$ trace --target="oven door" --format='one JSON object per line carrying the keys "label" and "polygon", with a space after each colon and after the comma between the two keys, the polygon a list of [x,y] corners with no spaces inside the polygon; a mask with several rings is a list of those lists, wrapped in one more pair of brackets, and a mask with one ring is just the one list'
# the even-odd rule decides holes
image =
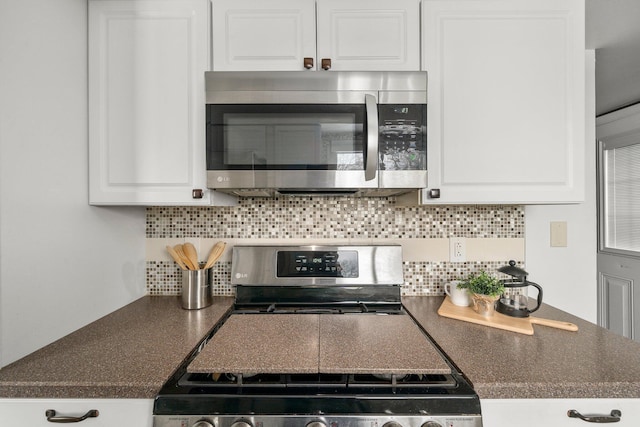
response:
{"label": "oven door", "polygon": [[370,94],[362,94],[362,103],[282,104],[207,104],[206,154],[208,187],[216,189],[278,189],[282,192],[302,190],[343,190],[378,187],[378,115],[376,97]]}

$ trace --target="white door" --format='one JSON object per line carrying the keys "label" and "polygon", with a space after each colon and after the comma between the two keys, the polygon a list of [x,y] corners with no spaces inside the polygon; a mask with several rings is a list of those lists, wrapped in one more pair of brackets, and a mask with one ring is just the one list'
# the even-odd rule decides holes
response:
{"label": "white door", "polygon": [[599,220],[600,232],[598,262],[598,324],[629,338],[640,341],[640,250],[640,104],[598,118],[597,134],[599,146]]}
{"label": "white door", "polygon": [[578,202],[584,199],[585,73],[584,6],[583,0],[479,0],[423,0],[423,32],[424,68],[428,73],[428,187],[434,191],[426,193],[440,198],[425,198],[426,203],[549,203]]}
{"label": "white door", "polygon": [[317,36],[318,68],[342,71],[358,71],[363,70],[376,71],[397,70],[416,71],[420,70],[420,0],[317,0]]}
{"label": "white door", "polygon": [[213,71],[293,71],[316,68],[315,58],[316,54],[315,0],[212,0],[213,56]]}
{"label": "white door", "polygon": [[116,1],[89,1],[89,123],[90,203],[98,205],[163,205],[210,204],[210,193],[206,189],[204,82],[204,73],[209,67],[209,4],[207,0],[138,1],[120,0]]}

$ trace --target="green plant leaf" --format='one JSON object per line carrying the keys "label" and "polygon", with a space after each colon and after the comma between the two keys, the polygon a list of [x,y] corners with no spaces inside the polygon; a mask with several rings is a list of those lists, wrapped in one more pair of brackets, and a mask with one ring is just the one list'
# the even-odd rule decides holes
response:
{"label": "green plant leaf", "polygon": [[480,273],[471,274],[458,285],[459,288],[467,289],[471,292],[484,295],[493,296],[500,296],[504,291],[504,285],[499,279],[483,271],[478,272]]}

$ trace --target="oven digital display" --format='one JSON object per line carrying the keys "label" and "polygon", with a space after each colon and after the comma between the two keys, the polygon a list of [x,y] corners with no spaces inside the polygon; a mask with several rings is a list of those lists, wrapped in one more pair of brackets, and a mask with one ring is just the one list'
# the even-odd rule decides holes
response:
{"label": "oven digital display", "polygon": [[357,278],[359,274],[358,269],[358,255],[357,251],[279,251],[277,254],[277,277],[324,277],[347,278]]}

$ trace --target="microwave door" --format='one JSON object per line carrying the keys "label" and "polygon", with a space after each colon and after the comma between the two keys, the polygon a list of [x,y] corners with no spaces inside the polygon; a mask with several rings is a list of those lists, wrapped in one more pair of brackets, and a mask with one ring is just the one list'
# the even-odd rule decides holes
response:
{"label": "microwave door", "polygon": [[371,96],[364,103],[356,104],[207,104],[207,164],[208,184],[210,188],[225,189],[259,188],[290,189],[352,189],[377,187],[378,146],[377,142],[378,124],[375,97]]}

